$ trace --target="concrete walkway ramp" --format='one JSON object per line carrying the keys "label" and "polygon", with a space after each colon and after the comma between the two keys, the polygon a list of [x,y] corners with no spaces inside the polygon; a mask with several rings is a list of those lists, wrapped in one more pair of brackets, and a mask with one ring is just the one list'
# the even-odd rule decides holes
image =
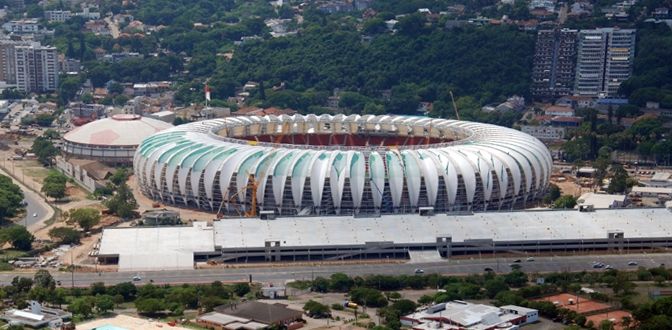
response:
{"label": "concrete walkway ramp", "polygon": [[439,262],[443,260],[438,251],[436,250],[414,251],[410,250],[409,253],[410,259],[409,263],[424,263]]}

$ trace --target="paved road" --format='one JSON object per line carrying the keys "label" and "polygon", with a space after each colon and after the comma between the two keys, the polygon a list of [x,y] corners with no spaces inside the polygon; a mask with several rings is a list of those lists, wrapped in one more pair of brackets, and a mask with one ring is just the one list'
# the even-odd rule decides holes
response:
{"label": "paved road", "polygon": [[[382,274],[413,274],[416,268],[423,269],[425,274],[436,273],[458,275],[480,273],[487,267],[500,272],[508,272],[510,268],[509,264],[513,262],[512,258],[493,259],[453,260],[440,262],[418,264],[328,265],[311,267],[303,266],[264,268],[226,269],[211,269],[147,272],[74,273],[74,282],[71,273],[52,272],[53,276],[64,286],[87,286],[95,282],[104,282],[109,285],[130,281],[134,275],[138,275],[143,279],[135,283],[145,284],[152,280],[156,284],[199,283],[209,283],[215,281],[247,281],[250,274],[255,282],[272,282],[278,284],[288,280],[307,280],[319,276],[325,277],[337,272],[341,272],[351,275]],[[636,269],[636,266],[627,266],[628,261],[636,261],[638,265],[650,268],[661,264],[672,265],[672,254],[635,254],[631,255],[582,256],[560,257],[537,257],[535,261],[528,262],[524,260],[520,263],[523,271],[530,272],[575,271],[589,270],[604,271],[592,268],[592,261],[599,261],[611,265],[617,269]],[[32,272],[13,272],[11,273],[0,273],[0,285],[7,285],[15,275],[32,276]]]}
{"label": "paved road", "polygon": [[[54,211],[40,195],[29,189],[24,185],[13,178],[13,182],[21,188],[24,194],[24,199],[27,203],[26,208],[26,215],[19,224],[28,227],[32,231],[39,229],[41,223],[47,220],[52,216]],[[7,172],[0,168],[0,174],[7,176],[9,176]],[[8,160],[3,165],[11,166]],[[34,216],[35,213],[38,216]]]}

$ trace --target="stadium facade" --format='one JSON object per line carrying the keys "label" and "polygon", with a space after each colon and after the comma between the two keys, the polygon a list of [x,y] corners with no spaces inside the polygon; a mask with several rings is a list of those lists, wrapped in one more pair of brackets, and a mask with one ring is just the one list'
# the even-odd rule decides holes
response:
{"label": "stadium facade", "polygon": [[159,132],[144,140],[136,151],[133,163],[139,186],[145,195],[167,203],[199,208],[227,215],[240,215],[252,208],[281,215],[327,215],[413,213],[420,211],[447,212],[514,209],[542,196],[548,186],[552,163],[550,152],[540,141],[517,130],[487,124],[422,117],[357,115],[293,115],[295,116],[235,117],[202,121],[179,126]]}
{"label": "stadium facade", "polygon": [[76,128],[63,136],[63,151],[68,157],[94,160],[110,164],[119,164],[128,166],[132,162],[137,147],[144,139],[157,132],[174,126],[159,120],[132,114],[118,114],[110,117],[97,120]]}

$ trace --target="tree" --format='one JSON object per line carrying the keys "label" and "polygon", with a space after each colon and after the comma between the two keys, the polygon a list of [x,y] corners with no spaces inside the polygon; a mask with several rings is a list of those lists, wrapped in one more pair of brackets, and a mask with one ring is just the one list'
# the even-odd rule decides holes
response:
{"label": "tree", "polygon": [[350,290],[349,295],[352,301],[358,304],[363,305],[369,307],[383,307],[387,306],[388,302],[384,295],[378,290],[369,288],[361,287]]}
{"label": "tree", "polygon": [[51,140],[54,134],[50,132],[48,136],[45,132],[45,136],[39,137],[35,139],[31,148],[31,152],[35,154],[41,164],[45,166],[51,166],[53,158],[58,155],[59,151],[53,144]]}
{"label": "tree", "polygon": [[331,275],[330,280],[329,288],[331,291],[342,292],[348,292],[354,284],[354,281],[347,275],[343,273],[335,273]]}
{"label": "tree", "polygon": [[406,299],[401,299],[399,300],[394,302],[390,307],[391,308],[397,311],[398,311],[399,315],[406,315],[411,313],[415,311],[417,307],[417,304],[410,300]]}
{"label": "tree", "polygon": [[108,295],[99,295],[97,296],[96,297],[95,306],[99,313],[104,314],[114,309],[114,301],[112,297]]}
{"label": "tree", "polygon": [[93,309],[95,305],[95,299],[90,296],[82,297],[73,299],[71,303],[68,306],[68,310],[74,314],[79,315],[84,318],[88,318],[92,315]]}
{"label": "tree", "polygon": [[101,218],[100,212],[98,210],[91,208],[81,208],[70,211],[69,221],[77,224],[81,227],[84,232],[89,231],[91,228],[99,223]]}
{"label": "tree", "polygon": [[40,113],[35,116],[35,122],[40,126],[45,127],[50,127],[54,120],[54,116],[52,114],[46,113]]}
{"label": "tree", "polygon": [[561,197],[561,192],[560,188],[556,185],[554,184],[550,184],[547,192],[543,199],[544,203],[549,204]]}
{"label": "tree", "polygon": [[500,277],[496,277],[496,278],[488,280],[484,283],[484,287],[486,291],[487,296],[490,298],[494,298],[499,292],[503,291],[508,290],[508,287],[505,281]]}
{"label": "tree", "polygon": [[51,229],[48,233],[49,237],[53,240],[61,244],[77,244],[80,242],[81,234],[80,232],[72,228],[66,227],[57,227]]}
{"label": "tree", "polygon": [[19,225],[13,225],[8,227],[4,228],[0,231],[0,239],[4,242],[10,242],[13,247],[19,250],[28,251],[32,249],[32,243],[35,239],[33,235],[24,227]]}
{"label": "tree", "polygon": [[577,203],[577,198],[571,195],[563,195],[554,202],[552,206],[553,208],[568,209],[574,208],[574,207]]}
{"label": "tree", "polygon": [[136,296],[137,292],[137,288],[133,283],[129,282],[124,282],[118,284],[114,286],[114,290],[115,292],[123,297],[125,301],[132,301]]}
{"label": "tree", "polygon": [[246,294],[250,292],[250,286],[246,283],[235,283],[233,287],[233,291],[240,297],[242,297],[246,295]]}
{"label": "tree", "polygon": [[106,294],[107,289],[106,291],[105,283],[101,282],[95,282],[91,284],[90,289],[90,294],[93,296],[103,295]]}
{"label": "tree", "polygon": [[12,179],[4,175],[0,175],[0,221],[5,219],[7,217],[11,217],[17,214],[17,212],[22,208],[21,203],[24,197],[21,188],[17,185],[13,183]]}
{"label": "tree", "polygon": [[33,282],[35,286],[51,290],[55,289],[56,283],[52,276],[49,272],[48,270],[38,270],[35,274],[33,278]]}
{"label": "tree", "polygon": [[15,290],[15,292],[20,293],[26,293],[30,291],[33,285],[33,280],[29,278],[16,276],[12,280],[11,285]]}
{"label": "tree", "polygon": [[612,194],[617,193],[621,193],[625,192],[628,187],[628,179],[629,177],[627,171],[620,165],[614,165],[612,168],[613,174],[612,178],[607,189],[608,193]]}
{"label": "tree", "polygon": [[312,282],[311,286],[311,290],[315,292],[320,292],[324,293],[328,292],[330,281],[322,277],[316,277]]}
{"label": "tree", "polygon": [[137,203],[131,192],[130,188],[124,183],[118,187],[116,192],[114,196],[108,200],[105,204],[110,210],[114,214],[124,219],[128,219],[132,217],[134,213],[134,211],[137,207]]}
{"label": "tree", "polygon": [[162,300],[155,298],[140,298],[135,301],[135,305],[138,312],[151,315],[163,311],[165,308]]}
{"label": "tree", "polygon": [[59,172],[51,170],[49,173],[45,179],[44,179],[41,191],[45,193],[46,196],[54,198],[56,201],[66,196],[66,185],[67,179],[64,175]]}
{"label": "tree", "polygon": [[330,316],[330,308],[326,305],[320,303],[313,300],[310,300],[304,304],[303,309],[307,314],[309,316],[316,319],[328,317]]}
{"label": "tree", "polygon": [[110,177],[110,180],[114,185],[119,186],[127,181],[129,175],[128,170],[124,167],[117,169],[114,174]]}

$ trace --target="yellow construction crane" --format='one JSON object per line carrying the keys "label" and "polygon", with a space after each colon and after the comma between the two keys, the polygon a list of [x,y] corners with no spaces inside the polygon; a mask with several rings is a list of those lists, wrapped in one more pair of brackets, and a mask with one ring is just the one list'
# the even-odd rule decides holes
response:
{"label": "yellow construction crane", "polygon": [[249,209],[245,210],[244,212],[240,212],[240,209],[238,209],[239,216],[248,218],[252,218],[257,217],[257,194],[258,184],[255,178],[255,174],[248,174],[248,182],[246,186],[238,191],[227,199],[223,199],[218,210],[217,215],[218,218],[221,217],[221,210],[224,203],[231,205],[236,198],[242,194],[247,194],[248,188],[251,192],[251,200]]}

